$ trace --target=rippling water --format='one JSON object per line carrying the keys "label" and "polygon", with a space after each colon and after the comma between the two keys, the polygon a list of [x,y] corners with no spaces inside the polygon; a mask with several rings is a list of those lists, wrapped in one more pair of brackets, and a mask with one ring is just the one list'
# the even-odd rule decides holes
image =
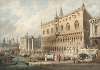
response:
{"label": "rippling water", "polygon": [[0,66],[0,70],[100,70],[100,64],[50,64],[46,65],[41,65],[27,66],[23,67],[25,66],[12,66],[14,65],[10,66]]}

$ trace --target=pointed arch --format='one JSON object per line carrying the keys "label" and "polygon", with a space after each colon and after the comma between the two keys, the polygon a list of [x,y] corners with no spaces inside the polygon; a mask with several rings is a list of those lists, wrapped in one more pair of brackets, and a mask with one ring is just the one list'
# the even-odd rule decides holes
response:
{"label": "pointed arch", "polygon": [[63,25],[61,25],[61,31],[63,31]]}
{"label": "pointed arch", "polygon": [[74,27],[75,25],[75,29],[78,29],[79,28],[79,24],[78,20],[75,20]]}
{"label": "pointed arch", "polygon": [[70,30],[70,24],[68,22],[66,25],[66,29],[67,31]]}

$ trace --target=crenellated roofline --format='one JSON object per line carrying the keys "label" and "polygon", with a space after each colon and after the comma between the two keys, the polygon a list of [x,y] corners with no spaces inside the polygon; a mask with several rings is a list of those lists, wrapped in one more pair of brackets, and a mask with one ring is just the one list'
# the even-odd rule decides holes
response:
{"label": "crenellated roofline", "polygon": [[[92,18],[92,17],[86,9],[85,6],[84,2],[81,7],[74,10],[70,13],[61,17],[61,16],[56,19],[55,18],[52,20],[48,22],[41,25],[42,26],[43,25],[47,25],[51,23],[54,23],[55,21],[55,20],[59,19],[57,20],[64,18],[64,17],[68,17],[69,15],[74,14],[74,13],[82,10],[87,12],[90,17]],[[56,13],[57,15],[57,12]]]}

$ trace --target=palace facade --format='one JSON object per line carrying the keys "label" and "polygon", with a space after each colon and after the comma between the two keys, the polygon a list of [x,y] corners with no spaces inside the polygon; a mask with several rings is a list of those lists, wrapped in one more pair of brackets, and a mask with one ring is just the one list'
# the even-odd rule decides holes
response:
{"label": "palace facade", "polygon": [[89,47],[89,42],[90,30],[90,26],[89,21],[91,18],[90,14],[87,11],[84,4],[83,3],[82,7],[77,9],[71,13],[67,15],[63,15],[63,11],[61,7],[60,12],[59,16],[58,17],[57,12],[55,17],[54,20],[51,21],[47,23],[43,24],[43,23],[41,24],[42,38],[42,46],[43,50],[47,53],[52,53],[56,55],[56,54],[60,54],[62,57],[63,55],[70,56],[77,56],[78,52],[80,49]]}

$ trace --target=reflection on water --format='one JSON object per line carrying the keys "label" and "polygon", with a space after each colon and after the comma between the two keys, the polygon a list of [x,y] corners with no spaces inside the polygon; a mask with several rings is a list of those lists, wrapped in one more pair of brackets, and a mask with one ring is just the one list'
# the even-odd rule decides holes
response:
{"label": "reflection on water", "polygon": [[6,66],[0,66],[0,70],[100,70],[100,64],[49,64],[45,65],[41,65],[27,66],[18,66],[14,65]]}

